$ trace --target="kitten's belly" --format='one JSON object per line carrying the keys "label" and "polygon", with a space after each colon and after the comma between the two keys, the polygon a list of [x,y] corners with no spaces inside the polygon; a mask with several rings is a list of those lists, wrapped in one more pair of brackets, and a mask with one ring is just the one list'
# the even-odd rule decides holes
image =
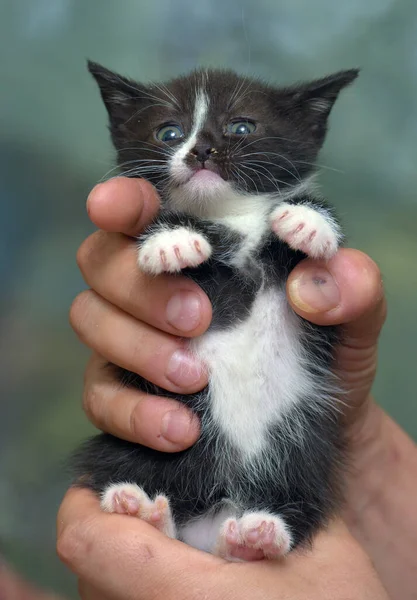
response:
{"label": "kitten's belly", "polygon": [[214,515],[209,513],[197,519],[191,521],[179,529],[181,540],[193,547],[208,552],[213,552],[215,548],[221,527],[225,520],[230,517],[236,516],[236,511],[231,507],[224,507],[221,511]]}
{"label": "kitten's belly", "polygon": [[314,388],[313,378],[306,367],[306,358],[301,345],[301,325],[299,319],[289,307],[283,289],[273,288],[259,292],[247,319],[223,331],[210,331],[197,340],[191,342],[191,348],[208,366],[210,374],[209,385],[209,399],[213,420],[244,457],[251,458],[263,451],[267,443],[267,428],[272,424],[281,420],[285,413],[305,396],[311,394]]}

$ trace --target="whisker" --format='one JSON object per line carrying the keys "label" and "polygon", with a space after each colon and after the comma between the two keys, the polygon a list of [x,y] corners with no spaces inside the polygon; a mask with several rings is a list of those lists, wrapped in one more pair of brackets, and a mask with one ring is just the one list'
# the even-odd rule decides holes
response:
{"label": "whisker", "polygon": [[[109,174],[118,169],[120,169],[124,167],[129,164],[136,164],[136,163],[141,161],[143,159],[135,159],[137,160],[126,161],[115,166],[108,170],[102,177],[100,181],[104,181],[108,176]],[[166,162],[161,160],[160,162],[164,163]],[[153,160],[155,159],[150,159]]]}
{"label": "whisker", "polygon": [[228,110],[231,110],[233,107],[237,102],[238,101],[240,92],[245,84],[247,83],[248,84],[245,90],[245,93],[250,83],[249,81],[248,83],[247,77],[243,77],[240,82],[236,85],[228,104]]}
{"label": "whisker", "polygon": [[264,136],[266,137],[259,138],[254,140],[248,144],[247,145],[248,147],[256,143],[267,140],[278,140],[287,141],[293,143],[298,143],[296,142],[300,140],[292,139],[280,136]]}
{"label": "whisker", "polygon": [[[281,165],[276,164],[274,166],[278,166],[284,170],[285,170],[290,174],[297,177],[299,181],[301,181],[301,177],[299,172],[297,168],[290,159],[289,159],[285,156],[278,153],[272,153],[268,152],[268,154],[272,154],[284,160],[294,169],[295,173],[291,172],[286,169]],[[252,156],[257,154],[260,155],[266,154],[267,153],[261,151],[259,152],[251,153],[240,155],[240,159],[241,158],[248,156]],[[271,162],[271,164],[274,164],[274,163]]]}
{"label": "whisker", "polygon": [[[242,164],[240,167],[240,171],[244,174],[242,175],[245,176],[252,181],[253,184],[255,188],[257,193],[259,193],[259,190],[253,178],[249,175],[247,173],[245,174],[242,168]],[[255,174],[256,172],[259,178],[259,174],[255,171]],[[252,169],[253,171],[255,170],[253,169]],[[239,168],[238,166],[237,168]]]}
{"label": "whisker", "polygon": [[158,89],[164,94],[168,97],[172,104],[178,108],[180,111],[180,106],[176,98],[170,90],[162,83],[157,84],[159,83],[152,82],[152,86]]}
{"label": "whisker", "polygon": [[168,167],[164,165],[152,165],[148,166],[144,165],[140,166],[134,165],[132,168],[122,171],[115,176],[116,177],[141,175],[152,174],[158,175],[159,174],[163,174],[168,171]]}
{"label": "whisker", "polygon": [[317,163],[312,163],[305,161],[295,161],[295,163],[308,165],[314,167],[318,167],[319,169],[323,169],[332,171],[343,174],[346,173],[345,171],[325,165]]}
{"label": "whisker", "polygon": [[143,141],[142,143],[150,146],[150,148],[146,148],[142,146],[126,146],[128,147],[118,149],[119,152],[127,152],[131,150],[136,151],[151,152],[163,155],[164,156],[171,156],[175,153],[172,148],[168,146],[167,148],[161,148],[155,144],[148,143]]}
{"label": "whisker", "polygon": [[248,190],[247,182],[245,180],[240,174],[237,168],[233,167],[231,167],[231,170],[232,174],[236,175],[242,182],[243,180],[243,186],[246,191]]}
{"label": "whisker", "polygon": [[301,182],[301,178],[299,173],[297,169],[295,167],[296,173],[289,170],[277,163],[274,163],[270,161],[264,161],[256,160],[254,161],[243,161],[246,162],[250,162],[254,164],[269,164],[272,166],[278,167],[279,169],[283,170],[292,176],[300,182]]}
{"label": "whisker", "polygon": [[[278,184],[276,180],[271,179],[269,176],[264,174],[263,176],[267,178],[271,183],[276,190],[280,193],[280,189]],[[248,169],[256,173],[261,183],[262,182],[263,183],[260,174],[257,169],[250,167],[245,163],[244,165],[240,165],[244,168]],[[263,184],[264,191],[265,191],[265,187]]]}

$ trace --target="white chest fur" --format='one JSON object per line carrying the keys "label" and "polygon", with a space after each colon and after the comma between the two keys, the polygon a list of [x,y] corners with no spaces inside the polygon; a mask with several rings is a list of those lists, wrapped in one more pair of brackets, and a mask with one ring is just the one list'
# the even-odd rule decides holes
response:
{"label": "white chest fur", "polygon": [[191,344],[191,348],[208,366],[210,373],[210,401],[214,422],[246,459],[261,453],[267,440],[267,429],[269,425],[282,419],[288,409],[299,401],[301,397],[312,392],[314,384],[311,376],[306,369],[300,342],[300,326],[298,320],[287,304],[284,290],[275,288],[259,292],[251,310],[249,318],[227,330],[209,332]]}

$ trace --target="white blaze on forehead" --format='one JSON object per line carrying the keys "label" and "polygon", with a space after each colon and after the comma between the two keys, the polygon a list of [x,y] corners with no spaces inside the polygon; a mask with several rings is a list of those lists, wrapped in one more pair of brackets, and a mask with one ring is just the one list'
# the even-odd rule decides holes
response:
{"label": "white blaze on forehead", "polygon": [[187,181],[190,175],[190,170],[184,163],[185,158],[194,147],[197,141],[198,135],[204,124],[207,116],[209,104],[209,100],[205,90],[200,88],[196,93],[192,125],[192,129],[188,138],[178,149],[174,154],[170,162],[171,173],[174,179],[179,182],[183,181],[183,182]]}

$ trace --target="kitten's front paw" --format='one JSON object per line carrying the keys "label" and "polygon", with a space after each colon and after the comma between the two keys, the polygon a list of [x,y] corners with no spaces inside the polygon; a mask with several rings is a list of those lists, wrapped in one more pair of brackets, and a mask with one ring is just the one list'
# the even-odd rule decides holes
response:
{"label": "kitten's front paw", "polygon": [[101,499],[101,507],[104,511],[114,513],[130,515],[145,521],[170,537],[175,537],[175,530],[168,499],[163,495],[157,495],[152,502],[148,495],[137,484],[120,483],[122,484],[111,484],[103,493]]}
{"label": "kitten's front paw", "polygon": [[187,267],[195,267],[207,260],[210,256],[212,252],[211,246],[204,236],[184,227],[164,230],[153,234],[146,238],[139,246],[138,263],[141,270],[150,274],[157,275],[163,272],[173,273],[178,272]]}
{"label": "kitten's front paw", "polygon": [[284,521],[280,517],[261,512],[246,513],[239,519],[231,518],[226,520],[221,529],[216,550],[216,554],[228,560],[235,561],[252,561],[261,560],[265,558],[272,559],[284,556],[290,549],[292,541]]}
{"label": "kitten's front paw", "polygon": [[271,226],[276,235],[295,250],[299,250],[313,258],[321,258],[328,259],[332,258],[337,251],[341,235],[337,223],[330,217],[309,206],[300,204],[294,205],[284,203],[277,208],[271,215]]}

